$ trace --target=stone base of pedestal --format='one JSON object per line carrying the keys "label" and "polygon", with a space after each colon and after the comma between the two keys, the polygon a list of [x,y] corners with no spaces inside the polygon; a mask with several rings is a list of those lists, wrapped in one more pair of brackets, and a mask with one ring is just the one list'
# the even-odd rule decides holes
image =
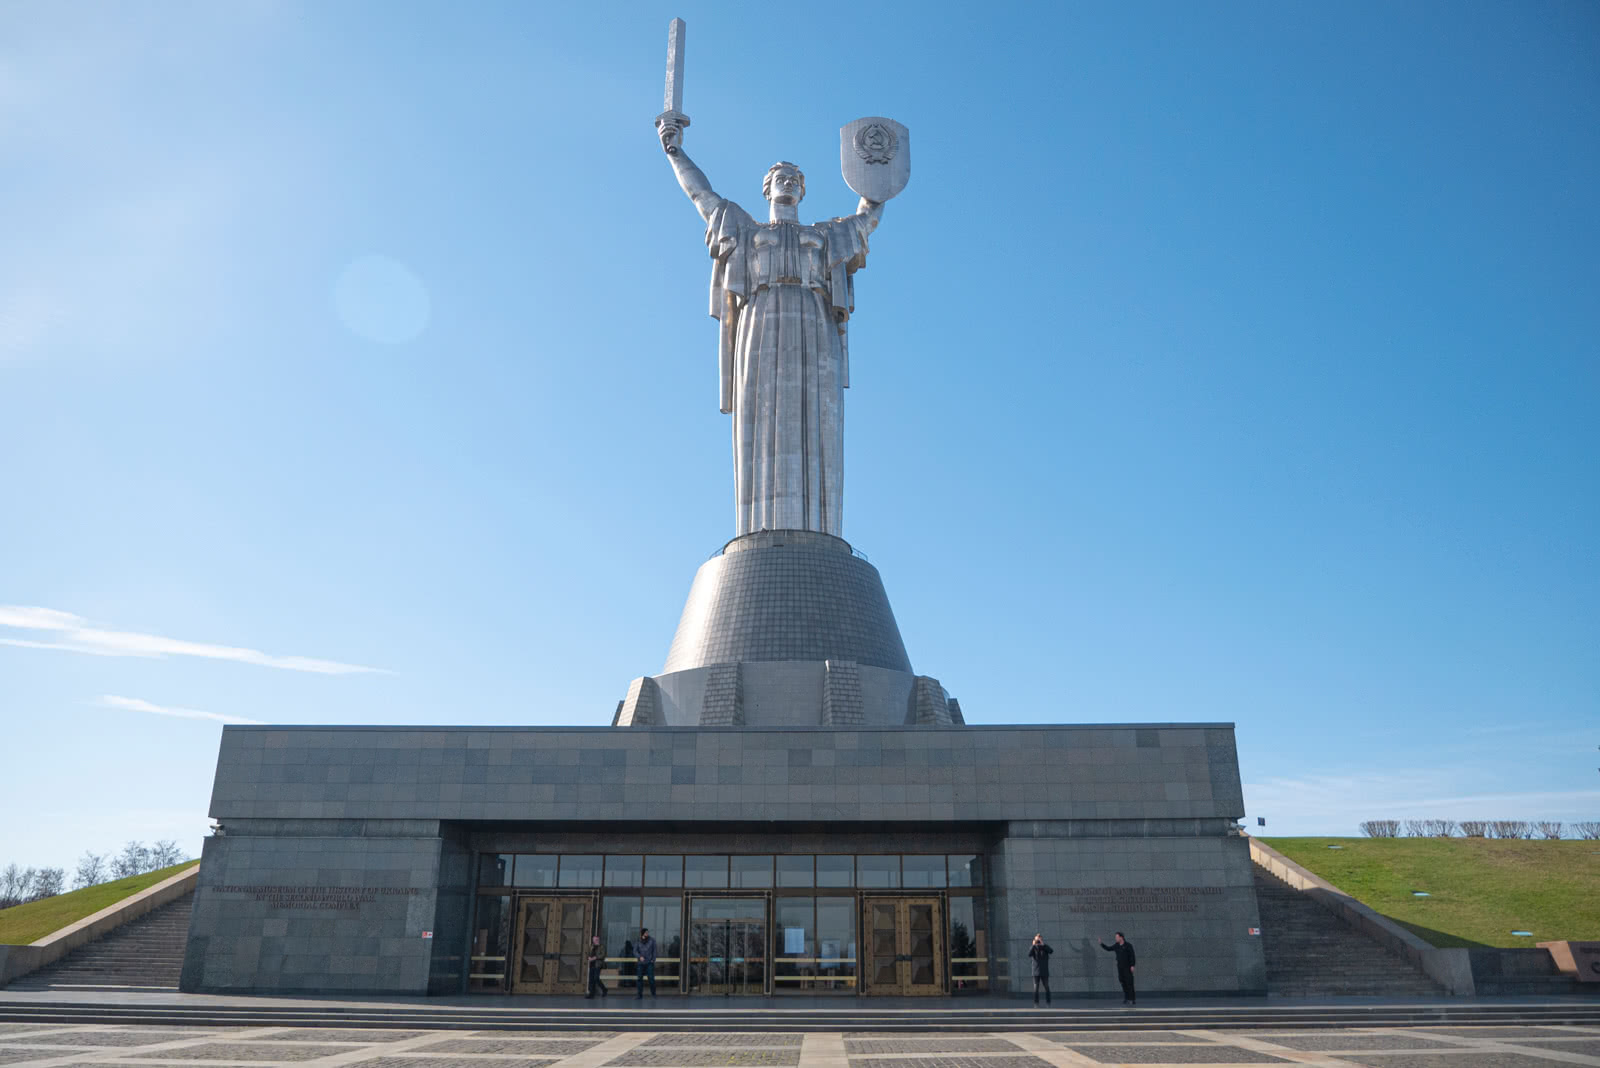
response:
{"label": "stone base of pedestal", "polygon": [[810,531],[765,531],[736,538],[698,570],[661,675],[634,679],[612,722],[618,726],[949,726],[963,723],[960,707],[934,678],[917,675],[912,669],[878,570],[840,538]]}

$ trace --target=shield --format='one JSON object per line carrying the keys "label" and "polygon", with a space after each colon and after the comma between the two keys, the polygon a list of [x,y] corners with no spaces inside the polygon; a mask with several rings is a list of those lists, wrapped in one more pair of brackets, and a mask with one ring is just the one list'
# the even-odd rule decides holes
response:
{"label": "shield", "polygon": [[846,124],[841,130],[841,169],[846,184],[859,195],[869,200],[881,202],[898,195],[908,183],[910,157],[909,132],[906,127],[891,119],[880,117],[865,117]]}

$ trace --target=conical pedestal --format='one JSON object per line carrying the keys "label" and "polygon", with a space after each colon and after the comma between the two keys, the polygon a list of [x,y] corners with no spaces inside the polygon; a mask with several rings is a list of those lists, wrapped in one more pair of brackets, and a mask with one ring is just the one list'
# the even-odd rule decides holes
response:
{"label": "conical pedestal", "polygon": [[618,710],[614,725],[733,726],[855,726],[948,725],[961,722],[959,707],[933,678],[914,674],[878,571],[841,539],[811,531],[763,531],[736,538],[697,571],[662,674],[635,679]]}

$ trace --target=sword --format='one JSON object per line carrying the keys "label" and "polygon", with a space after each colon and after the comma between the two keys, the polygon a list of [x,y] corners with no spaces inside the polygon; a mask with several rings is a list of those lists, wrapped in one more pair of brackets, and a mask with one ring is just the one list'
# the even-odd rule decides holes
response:
{"label": "sword", "polygon": [[[684,60],[686,27],[682,18],[674,18],[669,25],[669,35],[664,97],[664,112],[655,119],[658,131],[665,122],[672,122],[682,129],[690,124],[690,118],[682,112],[684,72]],[[676,155],[678,150],[675,146],[665,149],[669,155]]]}

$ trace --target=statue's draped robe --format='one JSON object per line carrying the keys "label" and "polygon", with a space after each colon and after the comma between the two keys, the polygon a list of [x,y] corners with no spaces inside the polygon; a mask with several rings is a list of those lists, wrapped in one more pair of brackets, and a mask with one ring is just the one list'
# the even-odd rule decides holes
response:
{"label": "statue's draped robe", "polygon": [[706,240],[713,261],[710,314],[720,321],[721,411],[732,414],[737,535],[768,529],[806,529],[840,536],[842,527],[843,435],[842,390],[849,385],[847,322],[853,310],[853,272],[865,265],[869,220],[864,214],[814,224],[757,222],[733,202],[720,199],[708,217]]}

